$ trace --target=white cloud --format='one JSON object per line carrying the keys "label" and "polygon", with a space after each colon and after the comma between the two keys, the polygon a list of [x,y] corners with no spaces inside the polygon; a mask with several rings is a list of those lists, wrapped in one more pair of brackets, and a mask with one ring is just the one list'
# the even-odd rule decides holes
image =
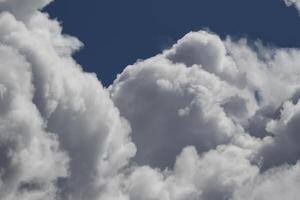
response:
{"label": "white cloud", "polygon": [[[234,41],[229,38],[223,41],[216,35],[205,32],[194,32],[188,34],[170,49],[154,57],[127,67],[118,77],[110,88],[112,98],[123,116],[131,122],[133,142],[137,145],[137,154],[134,160],[141,165],[148,165],[162,169],[173,166],[177,155],[186,146],[193,145],[199,153],[204,153],[222,144],[244,149],[250,149],[252,155],[247,158],[249,163],[248,167],[265,171],[275,166],[279,166],[287,162],[294,164],[299,158],[300,151],[297,145],[296,126],[287,124],[287,128],[281,127],[281,121],[287,122],[284,115],[280,114],[283,104],[292,100],[297,103],[300,70],[298,67],[300,51],[296,49],[285,49],[267,48],[258,43],[250,45],[246,40]],[[229,199],[234,191],[239,191],[241,183],[231,187],[231,193],[217,184],[224,186],[221,179],[208,186],[208,192],[213,187],[217,187],[212,193],[218,196],[196,194],[182,199]],[[169,190],[156,188],[157,194],[151,191],[151,196],[144,199],[177,199],[174,197],[170,198]],[[156,179],[159,185],[165,185],[162,176],[159,172]],[[296,118],[296,109],[293,105],[290,111],[285,111]],[[139,199],[143,193],[134,194],[128,199]],[[224,179],[227,175],[228,169],[220,172]],[[153,180],[143,183],[137,186],[151,184]],[[185,183],[196,187],[197,183]],[[198,187],[196,191],[207,192]],[[193,169],[197,172],[203,169]],[[148,177],[155,177],[154,173]],[[261,175],[257,174],[257,180]],[[141,188],[136,191],[145,189]]]}
{"label": "white cloud", "polygon": [[[94,74],[84,73],[70,56],[80,45],[77,39],[61,34],[61,29],[56,21],[49,20],[47,16],[39,12],[32,15],[24,21],[16,19],[12,13],[7,12],[0,15],[0,44],[4,47],[1,62],[1,74],[5,79],[1,78],[1,81],[9,80],[1,84],[2,107],[1,119],[1,145],[3,142],[3,152],[1,156],[3,160],[2,174],[3,189],[1,188],[2,199],[54,199],[57,192],[63,198],[83,199],[81,198],[96,199],[102,187],[114,177],[121,168],[126,165],[128,160],[135,152],[135,146],[131,142],[129,137],[130,127],[126,120],[120,117],[118,111],[110,100],[108,92],[104,89]],[[5,113],[11,113],[17,119],[11,118]],[[5,55],[11,51],[16,53],[9,56]],[[9,127],[15,125],[19,132]],[[18,68],[13,68],[15,64]],[[15,139],[12,134],[16,134]]]}
{"label": "white cloud", "polygon": [[[126,68],[108,89],[103,87],[95,74],[87,73],[73,60],[72,56],[82,45],[76,38],[62,34],[62,29],[59,23],[38,10],[51,1],[39,0],[16,1],[1,1],[0,2],[0,117],[0,199],[9,200],[67,199],[72,200],[182,200],[266,199],[274,193],[274,199],[279,198],[296,199],[300,194],[298,186],[300,150],[298,132],[299,108],[300,50],[294,49],[268,48],[259,43],[249,44],[246,39],[235,41],[229,37],[224,40],[215,34],[203,31],[189,33],[170,48],[154,57],[136,63]],[[285,190],[277,194],[281,187]]]}
{"label": "white cloud", "polygon": [[[224,199],[229,199],[236,188],[251,180],[256,177],[259,171],[258,167],[250,164],[247,158],[249,152],[234,146],[223,146],[206,153],[201,156],[198,155],[196,149],[193,147],[186,147],[178,156],[173,170],[168,170],[162,171],[158,169],[153,169],[148,166],[136,167],[132,169],[132,173],[128,176],[124,178],[122,184],[125,186],[121,188],[122,193],[117,199],[144,200],[184,200],[186,199],[193,200]],[[109,199],[113,197],[115,193],[106,194],[106,199]]]}
{"label": "white cloud", "polygon": [[37,9],[41,9],[42,8],[54,0],[0,0],[0,11],[7,11],[11,12],[19,19],[27,19],[28,17],[34,13],[37,13]]}
{"label": "white cloud", "polygon": [[295,200],[299,199],[300,191],[299,187],[300,181],[299,177],[300,173],[300,168],[299,163],[293,166],[289,166],[285,165],[278,168],[273,169],[261,175],[244,185],[238,190],[234,193],[234,200],[254,200],[252,199],[266,200],[270,199],[279,200],[284,199]]}
{"label": "white cloud", "polygon": [[283,105],[280,111],[280,119],[275,119],[269,122],[266,127],[266,130],[276,135],[272,138],[265,138],[265,144],[260,150],[264,160],[265,160],[266,167],[278,166],[283,163],[295,164],[300,157],[299,139],[300,137],[298,133],[299,127],[299,119],[300,114],[299,105],[299,101],[295,104],[287,100]]}
{"label": "white cloud", "polygon": [[183,65],[175,65],[159,56],[126,68],[122,74],[115,82],[111,89],[111,94],[113,99],[123,115],[131,122],[133,139],[137,146],[137,162],[140,164],[148,164],[158,167],[162,167],[171,166],[177,154],[187,145],[195,145],[199,151],[205,151],[215,147],[219,144],[228,143],[235,135],[239,134],[242,130],[234,124],[232,120],[227,117],[221,106],[226,101],[230,101],[229,97],[238,95],[238,91],[233,89],[227,84],[212,74],[208,73],[197,66],[187,68]]}
{"label": "white cloud", "polygon": [[[216,35],[204,32],[195,32],[187,35],[170,49],[157,56],[127,67],[122,74],[118,77],[110,88],[112,98],[123,116],[131,122],[133,140],[138,147],[136,161],[140,164],[149,164],[156,167],[172,166],[176,156],[186,145],[194,145],[200,153],[222,144],[226,144],[234,142],[243,135],[249,133],[255,136],[264,137],[268,132],[265,128],[269,121],[279,116],[278,110],[283,102],[291,98],[298,87],[300,69],[297,67],[299,62],[299,50],[291,49],[271,49],[264,47],[260,44],[255,44],[256,50],[249,47],[246,40],[236,41],[229,39],[223,41]],[[186,52],[189,57],[183,55],[181,51]],[[213,60],[214,56],[218,61]]]}
{"label": "white cloud", "polygon": [[1,61],[0,68],[0,83],[1,87],[0,112],[0,147],[1,151],[0,160],[1,178],[0,195],[0,199],[53,199],[54,195],[57,190],[53,182],[59,177],[67,177],[67,165],[69,160],[65,153],[60,149],[58,139],[54,134],[47,132],[44,128],[44,123],[38,111],[32,101],[33,96],[32,77],[30,65],[16,50],[1,43],[0,48],[0,57]]}

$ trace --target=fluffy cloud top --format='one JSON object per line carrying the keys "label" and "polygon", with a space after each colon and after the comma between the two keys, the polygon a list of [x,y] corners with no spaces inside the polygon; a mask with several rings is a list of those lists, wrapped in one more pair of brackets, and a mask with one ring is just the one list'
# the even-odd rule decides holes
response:
{"label": "fluffy cloud top", "polygon": [[15,18],[14,13],[5,12],[0,15],[0,33],[1,53],[1,86],[1,164],[1,199],[53,199],[57,198],[68,199],[96,199],[104,184],[115,175],[126,164],[128,160],[135,152],[135,147],[131,142],[129,137],[130,127],[126,120],[122,118],[110,99],[108,93],[102,86],[94,74],[84,73],[71,57],[72,52],[78,48],[80,44],[77,39],[62,35],[61,30],[58,23],[48,19],[47,15],[37,12],[33,14],[24,21]]}
{"label": "fluffy cloud top", "polygon": [[300,67],[300,49],[282,49],[265,47],[259,43],[249,44],[246,39],[235,41],[230,38],[222,39],[215,34],[203,31],[189,33],[170,48],[155,56],[126,67],[109,88],[104,88],[94,74],[84,72],[72,57],[73,52],[78,50],[82,44],[75,38],[62,34],[60,24],[38,10],[51,1],[41,0],[1,0],[0,5],[0,188],[0,199],[7,200],[66,200],[209,200],[280,199],[296,200],[299,196],[300,172],[299,124],[300,116],[299,96]]}
{"label": "fluffy cloud top", "polygon": [[53,0],[0,0],[0,11],[8,11],[12,13],[18,18],[23,20],[27,18],[38,11],[37,10],[42,8],[51,2]]}

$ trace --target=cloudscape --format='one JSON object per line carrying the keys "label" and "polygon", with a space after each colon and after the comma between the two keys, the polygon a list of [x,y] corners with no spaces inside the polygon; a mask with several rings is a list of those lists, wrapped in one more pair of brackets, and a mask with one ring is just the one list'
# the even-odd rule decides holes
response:
{"label": "cloudscape", "polygon": [[[213,32],[207,30],[191,31],[172,45],[151,58],[139,60],[126,67],[109,86],[103,86],[96,74],[85,72],[72,56],[83,46],[79,39],[63,33],[61,24],[42,10],[51,0],[0,0],[0,172],[0,200],[271,200],[300,200],[300,48],[282,48],[266,45],[262,42],[228,36],[224,38]],[[287,6],[293,6],[300,9],[300,2],[296,0],[284,0]]]}

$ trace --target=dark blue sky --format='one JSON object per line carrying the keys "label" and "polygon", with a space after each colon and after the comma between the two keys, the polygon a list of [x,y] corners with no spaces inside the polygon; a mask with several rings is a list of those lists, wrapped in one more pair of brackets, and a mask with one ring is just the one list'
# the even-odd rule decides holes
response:
{"label": "dark blue sky", "polygon": [[300,19],[296,10],[292,7],[287,8],[284,4],[282,0],[83,0],[57,0],[46,8],[46,11],[50,13],[51,17],[59,19],[63,24],[63,31],[79,38],[86,45],[83,49],[75,55],[76,60],[81,64],[86,71],[96,72],[104,85],[109,85],[115,78],[117,73],[120,73],[128,64],[132,64],[138,59],[147,58],[157,54],[163,49],[169,46],[188,32],[195,31],[206,28],[222,36],[229,35],[236,37],[242,37],[246,36],[252,40],[260,39],[267,43],[282,47],[300,47]]}

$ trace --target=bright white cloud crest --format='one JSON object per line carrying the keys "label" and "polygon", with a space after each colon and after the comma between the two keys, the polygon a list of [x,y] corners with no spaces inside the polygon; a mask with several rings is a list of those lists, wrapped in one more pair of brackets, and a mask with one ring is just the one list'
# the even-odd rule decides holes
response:
{"label": "bright white cloud crest", "polygon": [[80,48],[81,44],[76,38],[62,34],[60,24],[38,10],[51,1],[35,0],[22,1],[14,0],[1,0],[0,5],[0,143],[0,199],[7,200],[162,200],[210,200],[281,199],[297,200],[300,194],[300,163],[299,132],[300,108],[299,99],[300,83],[300,49],[288,49],[268,48],[258,43],[249,45],[246,39],[235,41],[229,37],[223,40],[215,34],[203,31],[189,33],[170,48],[155,56],[126,67],[109,88],[104,88],[94,74],[84,72],[81,67],[72,59],[72,53]]}

